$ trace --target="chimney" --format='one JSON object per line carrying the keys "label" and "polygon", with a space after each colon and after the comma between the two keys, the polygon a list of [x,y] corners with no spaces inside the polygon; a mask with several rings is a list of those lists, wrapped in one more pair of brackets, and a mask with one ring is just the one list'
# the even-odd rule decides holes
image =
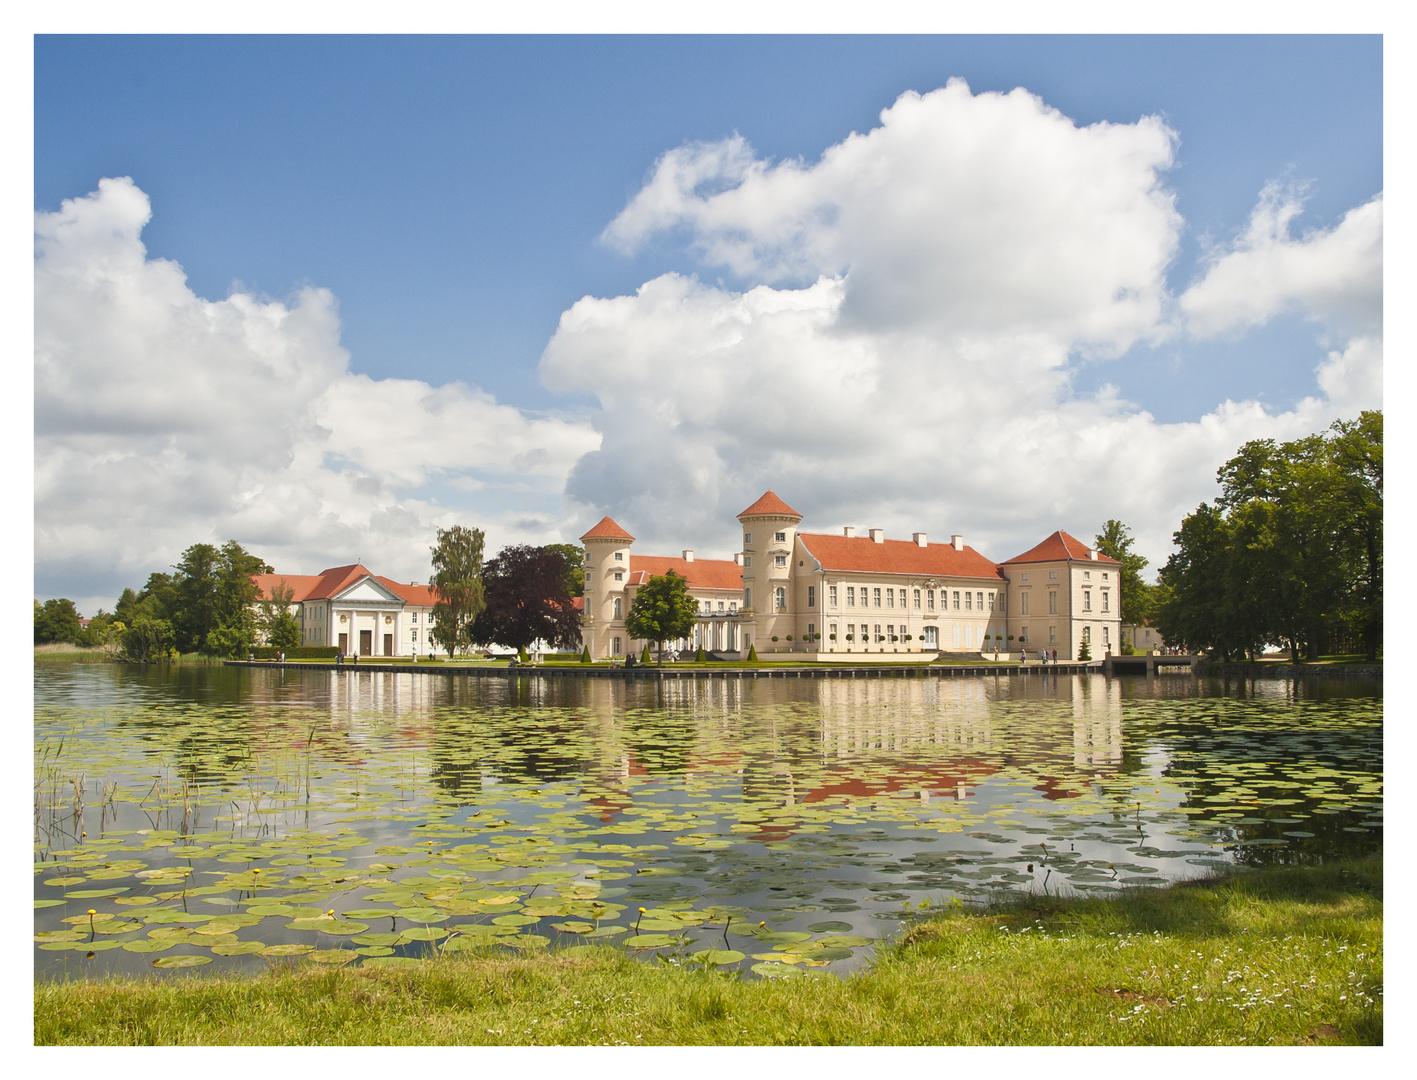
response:
{"label": "chimney", "polygon": [[854,538],[854,527],[850,526],[845,526],[843,529],[843,536],[849,538]]}
{"label": "chimney", "polygon": [[957,551],[962,551],[964,546],[964,541],[962,535],[955,534],[951,536],[950,543],[953,548]]}
{"label": "chimney", "polygon": [[884,533],[883,529],[877,528],[869,529],[869,534],[872,541],[878,544],[882,544],[884,541]]}
{"label": "chimney", "polygon": [[912,534],[913,540],[917,546],[923,548],[927,547],[927,534],[924,532],[916,532]]}
{"label": "chimney", "polygon": [[694,562],[694,553],[692,549],[684,549],[682,554],[685,562]]}
{"label": "chimney", "polygon": [[738,552],[733,554],[733,560],[736,565],[741,566],[743,565],[743,552]]}

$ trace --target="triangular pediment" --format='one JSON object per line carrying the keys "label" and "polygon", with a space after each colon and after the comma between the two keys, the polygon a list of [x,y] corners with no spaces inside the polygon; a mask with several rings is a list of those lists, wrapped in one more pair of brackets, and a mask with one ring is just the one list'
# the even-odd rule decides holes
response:
{"label": "triangular pediment", "polygon": [[365,577],[331,597],[333,602],[340,603],[374,602],[379,603],[403,603],[402,598],[383,586],[374,577]]}

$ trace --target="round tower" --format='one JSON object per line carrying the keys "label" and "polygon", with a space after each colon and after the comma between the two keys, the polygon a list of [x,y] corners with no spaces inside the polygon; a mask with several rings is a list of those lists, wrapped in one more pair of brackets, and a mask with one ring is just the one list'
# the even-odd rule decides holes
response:
{"label": "round tower", "polygon": [[[592,658],[597,660],[624,654],[629,650],[629,638],[623,621],[628,611],[628,595],[626,591],[630,578],[630,547],[635,539],[607,515],[580,538],[586,553],[585,563],[584,612],[582,619],[583,643],[589,648]],[[616,651],[616,637],[620,646]]]}
{"label": "round tower", "polygon": [[788,648],[787,635],[799,640],[802,630],[797,625],[793,607],[796,534],[802,516],[770,490],[737,516],[743,528],[743,569],[744,605],[751,613],[742,621],[744,636],[742,647],[745,653],[751,643],[759,653]]}

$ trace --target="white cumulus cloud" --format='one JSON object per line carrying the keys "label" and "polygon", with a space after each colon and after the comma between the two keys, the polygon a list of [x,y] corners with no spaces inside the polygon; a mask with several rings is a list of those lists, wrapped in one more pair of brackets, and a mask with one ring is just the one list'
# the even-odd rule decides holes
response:
{"label": "white cumulus cloud", "polygon": [[[817,162],[763,160],[739,137],[669,151],[603,237],[629,253],[656,238],[682,241],[706,265],[728,269],[747,284],[738,289],[673,272],[646,282],[634,295],[583,299],[565,312],[540,364],[543,385],[597,396],[602,446],[579,461],[566,485],[569,504],[588,523],[608,511],[651,547],[734,550],[735,514],[769,486],[807,515],[806,527],[881,526],[896,535],[960,533],[990,556],[1006,559],[1060,526],[1087,538],[1109,517],[1121,518],[1137,532],[1142,551],[1159,563],[1182,516],[1212,494],[1215,469],[1247,439],[1305,435],[1381,393],[1381,337],[1341,345],[1320,367],[1315,394],[1278,416],[1254,402],[1223,401],[1196,422],[1163,424],[1110,390],[1075,394],[1068,372],[1079,356],[1113,357],[1135,344],[1256,320],[1294,296],[1331,322],[1365,311],[1374,225],[1380,278],[1381,202],[1357,209],[1331,233],[1291,241],[1280,218],[1252,221],[1246,236],[1208,268],[1212,276],[1263,250],[1294,265],[1270,298],[1251,287],[1250,313],[1236,319],[1206,306],[1202,281],[1179,311],[1166,281],[1184,226],[1165,181],[1178,137],[1156,118],[1081,127],[1025,91],[974,94],[956,80],[929,95],[905,94],[881,114],[880,126],[828,148]],[[1324,274],[1304,247],[1327,244],[1353,256]]]}
{"label": "white cumulus cloud", "polygon": [[[35,538],[37,583],[50,582],[91,606],[172,562],[189,543],[236,538],[282,570],[307,573],[359,557],[390,577],[425,580],[434,527],[458,520],[490,527],[489,544],[553,534],[559,493],[571,465],[600,441],[586,423],[525,414],[461,383],[437,387],[413,380],[374,380],[350,372],[334,297],[325,289],[306,288],[285,303],[237,292],[217,302],[195,296],[176,262],[148,257],[140,236],[152,213],[148,198],[130,179],[101,180],[98,191],[35,218]],[[456,506],[429,497],[428,485],[466,494]],[[545,507],[527,514],[508,509],[526,503]]]}

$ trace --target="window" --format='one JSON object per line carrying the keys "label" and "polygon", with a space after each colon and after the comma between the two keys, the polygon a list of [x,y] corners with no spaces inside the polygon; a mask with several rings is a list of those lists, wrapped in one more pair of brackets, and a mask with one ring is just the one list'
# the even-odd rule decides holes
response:
{"label": "window", "polygon": [[736,613],[737,611],[738,605],[737,601],[729,601],[729,609],[730,613]]}
{"label": "window", "polygon": [[775,566],[779,568],[786,567],[787,563],[786,555],[777,555],[775,558]]}
{"label": "window", "polygon": [[847,624],[847,640],[850,641],[854,640],[855,632],[855,624]]}
{"label": "window", "polygon": [[751,609],[752,603],[751,588],[745,588],[744,593],[744,607]]}
{"label": "window", "polygon": [[935,591],[932,589],[927,591],[927,606],[928,610],[933,611],[935,610]]}
{"label": "window", "polygon": [[877,643],[881,643],[884,639],[881,632],[882,628],[880,624],[874,624],[874,638]]}
{"label": "window", "polygon": [[1090,580],[1090,571],[1083,571],[1083,580]]}
{"label": "window", "polygon": [[999,610],[1002,612],[1006,611],[1006,593],[1002,592],[998,594],[999,598]]}
{"label": "window", "polygon": [[410,613],[410,619],[411,623],[416,624],[418,621],[418,613],[415,611]]}
{"label": "window", "polygon": [[1110,595],[1108,591],[1104,590],[1101,595],[1102,606],[1101,610],[1105,613],[1110,611],[1109,603]]}
{"label": "window", "polygon": [[718,612],[723,613],[725,609],[725,602],[721,600],[717,602],[717,608]]}
{"label": "window", "polygon": [[617,550],[614,554],[615,561],[624,561],[624,553]]}
{"label": "window", "polygon": [[1103,637],[1103,642],[1104,646],[1110,646],[1110,628],[1104,625],[1102,629]]}
{"label": "window", "polygon": [[1109,572],[1103,572],[1102,577],[1102,581],[1109,581]]}
{"label": "window", "polygon": [[1021,581],[1029,581],[1029,574],[1024,572],[1021,576]]}
{"label": "window", "polygon": [[984,611],[984,594],[981,592],[976,594],[977,610]]}
{"label": "window", "polygon": [[846,606],[855,607],[855,588],[848,586],[846,589]]}
{"label": "window", "polygon": [[618,582],[623,581],[623,571],[616,571],[614,574],[614,580]]}
{"label": "window", "polygon": [[957,589],[953,594],[953,609],[957,611],[960,609],[960,593]]}
{"label": "window", "polygon": [[751,555],[744,555],[744,568],[751,568]]}
{"label": "window", "polygon": [[622,598],[616,597],[613,601],[613,618],[618,619],[622,618]]}
{"label": "window", "polygon": [[744,546],[746,547],[752,543],[752,536],[750,532],[744,532]]}
{"label": "window", "polygon": [[921,608],[921,589],[913,589],[913,607],[918,610]]}
{"label": "window", "polygon": [[895,592],[893,588],[887,588],[885,592],[886,608],[894,608],[895,604]]}
{"label": "window", "polygon": [[815,623],[808,623],[807,628],[807,634],[806,639],[809,643],[815,640]]}
{"label": "window", "polygon": [[612,655],[618,656],[621,655],[621,638],[617,636],[612,638]]}
{"label": "window", "polygon": [[1025,625],[1020,627],[1019,639],[1021,643],[1026,643],[1028,639],[1028,627]]}
{"label": "window", "polygon": [[1090,626],[1084,626],[1082,629],[1082,642],[1089,645],[1091,641]]}
{"label": "window", "polygon": [[1056,571],[1049,571],[1048,576],[1049,579],[1056,579],[1057,575]]}
{"label": "window", "polygon": [[418,640],[418,631],[414,629],[410,631],[410,641],[416,644]]}
{"label": "window", "polygon": [[775,591],[776,603],[777,610],[786,611],[786,597],[785,588],[779,587]]}
{"label": "window", "polygon": [[837,586],[834,585],[829,587],[829,606],[834,608],[838,606],[838,595]]}
{"label": "window", "polygon": [[893,642],[897,640],[897,636],[895,632],[895,626],[891,624],[887,624],[885,628],[885,635],[888,641]]}
{"label": "window", "polygon": [[785,532],[776,532],[774,535],[774,542],[786,542],[787,537]]}
{"label": "window", "polygon": [[1084,589],[1083,592],[1083,611],[1091,611],[1091,590]]}
{"label": "window", "polygon": [[711,610],[711,601],[705,600],[701,602],[702,606],[701,608],[702,612],[707,613]]}
{"label": "window", "polygon": [[1049,628],[1048,641],[1049,644],[1056,644],[1056,626],[1051,624]]}
{"label": "window", "polygon": [[995,593],[991,592],[988,595],[988,606],[990,611],[993,611],[995,607]]}
{"label": "window", "polygon": [[965,610],[972,610],[972,595],[969,591],[964,593]]}
{"label": "window", "polygon": [[809,585],[807,588],[807,608],[815,608],[815,586]]}
{"label": "window", "polygon": [[838,638],[838,624],[830,624],[829,633],[829,640],[835,642]]}
{"label": "window", "polygon": [[1025,615],[1029,615],[1029,602],[1030,594],[1026,590],[1020,593],[1020,614]]}
{"label": "window", "polygon": [[1058,614],[1058,606],[1057,604],[1058,594],[1055,589],[1048,592],[1048,614]]}
{"label": "window", "polygon": [[881,588],[874,588],[873,593],[874,607],[879,608],[882,606],[881,592]]}

